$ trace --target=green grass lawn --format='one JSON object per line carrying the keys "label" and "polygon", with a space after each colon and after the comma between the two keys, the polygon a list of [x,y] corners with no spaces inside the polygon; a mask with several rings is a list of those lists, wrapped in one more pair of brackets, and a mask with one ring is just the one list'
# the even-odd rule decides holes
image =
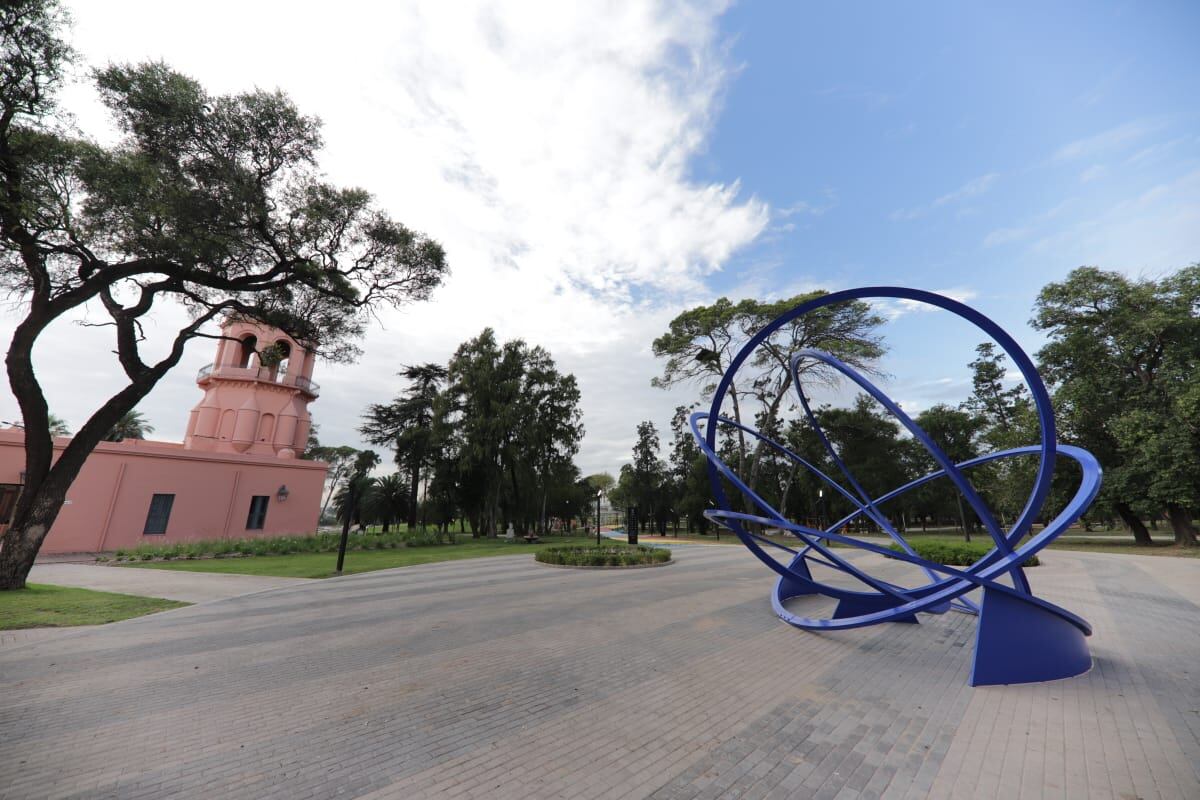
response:
{"label": "green grass lawn", "polygon": [[[1167,556],[1200,558],[1200,548],[1182,548],[1170,543],[1157,542],[1152,547],[1138,546],[1131,541],[1104,541],[1099,538],[1092,540],[1079,540],[1065,541],[1061,538],[1057,539],[1049,544],[1046,551],[1061,550],[1136,555]],[[962,535],[926,534],[910,531],[905,538],[911,543],[924,542],[948,545],[964,542]],[[991,547],[991,538],[985,533],[981,532],[972,535],[972,542]],[[883,537],[866,537],[869,541],[883,545],[891,544],[891,540]]]}
{"label": "green grass lawn", "polygon": [[29,584],[22,590],[0,592],[0,630],[8,630],[41,627],[60,627],[103,624],[188,605],[187,603],[163,599],[40,584]]}
{"label": "green grass lawn", "polygon": [[[453,560],[534,552],[542,547],[594,543],[594,537],[555,537],[548,537],[538,544],[510,543],[500,540],[479,540],[459,538],[459,544],[382,550],[347,551],[345,559],[343,574],[355,573]],[[135,562],[119,566],[128,567],[257,575],[284,577],[323,578],[333,575],[337,556],[335,552],[212,559],[178,560],[156,562]]]}

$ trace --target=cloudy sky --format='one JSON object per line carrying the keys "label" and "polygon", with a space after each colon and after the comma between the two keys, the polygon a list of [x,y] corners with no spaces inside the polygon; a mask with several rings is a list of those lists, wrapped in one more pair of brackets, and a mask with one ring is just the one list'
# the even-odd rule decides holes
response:
{"label": "cloudy sky", "polygon": [[[394,217],[444,243],[454,275],[429,303],[381,316],[355,366],[318,365],[322,396],[312,409],[325,443],[354,445],[361,408],[394,395],[401,364],[446,360],[457,344],[485,327],[544,346],[581,382],[587,435],[578,461],[585,472],[616,469],[628,458],[636,422],[649,418],[664,428],[674,406],[697,398],[649,387],[659,369],[649,345],[679,310],[720,297],[777,297],[815,288],[902,284],[950,292],[992,315],[1032,350],[1040,340],[1026,325],[1037,289],[1082,263],[1154,276],[1200,259],[1200,16],[1195,3],[859,4],[676,2],[505,2],[173,3],[108,1],[74,4],[74,43],[90,64],[162,58],[219,93],[278,86],[325,123],[324,169],[333,181],[368,188]],[[975,334],[950,320],[891,306],[889,388],[910,410],[963,397]],[[120,380],[104,331],[65,324],[49,333],[35,355],[53,410],[77,427]],[[141,407],[162,439],[179,439],[197,392],[194,371],[211,359],[212,343],[198,342]],[[103,139],[107,120],[85,85],[66,95],[81,127]],[[0,391],[0,419],[17,413],[11,395]]]}

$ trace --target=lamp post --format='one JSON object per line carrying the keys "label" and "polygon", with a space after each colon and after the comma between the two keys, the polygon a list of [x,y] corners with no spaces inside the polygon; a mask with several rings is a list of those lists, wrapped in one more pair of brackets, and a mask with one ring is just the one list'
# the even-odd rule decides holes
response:
{"label": "lamp post", "polygon": [[596,535],[597,536],[596,543],[599,547],[601,543],[600,516],[600,503],[603,491],[602,489],[598,489],[596,495],[596,520],[597,524],[596,526],[597,530]]}
{"label": "lamp post", "polygon": [[[827,518],[825,504],[823,486],[818,489],[819,502],[820,504],[820,523],[822,530],[825,530],[827,522]],[[827,545],[829,540],[825,539]]]}
{"label": "lamp post", "polygon": [[352,476],[347,488],[347,497],[342,530],[339,544],[336,568],[336,575],[342,575],[345,554],[347,547],[349,530],[357,501],[355,481]]}

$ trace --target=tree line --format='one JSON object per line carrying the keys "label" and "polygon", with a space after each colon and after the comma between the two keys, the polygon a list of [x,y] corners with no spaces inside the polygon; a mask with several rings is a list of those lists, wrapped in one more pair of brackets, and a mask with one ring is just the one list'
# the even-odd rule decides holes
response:
{"label": "tree line", "polygon": [[[1152,544],[1150,529],[1169,527],[1178,546],[1196,546],[1194,519],[1200,505],[1200,265],[1193,265],[1161,279],[1135,278],[1091,267],[1077,268],[1062,281],[1047,284],[1036,298],[1031,325],[1047,337],[1035,360],[1052,396],[1060,440],[1092,451],[1105,470],[1103,489],[1083,520],[1084,526],[1122,524],[1142,546]],[[846,486],[824,445],[799,413],[788,385],[787,355],[805,346],[826,350],[866,373],[876,372],[886,346],[878,331],[883,319],[862,302],[847,302],[797,320],[768,339],[729,390],[726,415],[774,439]],[[631,462],[623,467],[612,495],[615,505],[636,505],[647,526],[685,525],[688,531],[707,529],[703,514],[713,503],[706,465],[687,423],[690,412],[706,400],[674,410],[665,447],[652,420],[638,424]],[[971,363],[971,393],[958,404],[937,404],[913,417],[954,462],[1038,442],[1038,419],[1026,386],[1008,381],[1005,356],[990,342],[980,344]],[[654,353],[666,362],[655,386],[694,385],[708,398],[734,355],[756,331],[784,311],[821,295],[818,291],[773,303],[719,301],[681,313],[654,343]],[[879,496],[937,468],[932,458],[871,398],[860,394],[849,408],[819,407],[813,412],[835,451],[870,496]],[[720,428],[718,452],[749,486],[789,518],[824,527],[850,513],[854,506],[804,468],[733,426]],[[969,539],[982,524],[949,479],[938,479],[880,506],[897,528],[956,527]],[[1036,456],[1005,459],[969,469],[968,478],[1003,525],[1021,514],[1035,476]],[[1078,466],[1060,457],[1041,523],[1054,516],[1069,500],[1078,484]],[[802,385],[830,384],[835,378],[818,363],[801,372]],[[727,491],[737,509],[751,511],[747,498]]]}
{"label": "tree line", "polygon": [[371,443],[391,450],[396,472],[376,479],[367,474],[379,461],[352,449],[314,451],[313,456],[331,459],[331,477],[340,485],[333,499],[341,515],[349,511],[358,522],[378,522],[386,526],[405,519],[410,527],[433,525],[444,531],[456,522],[475,536],[495,536],[512,526],[516,534],[548,533],[554,521],[569,521],[585,513],[590,490],[573,461],[584,433],[577,378],[559,370],[548,350],[517,339],[501,343],[489,327],[461,345],[445,365],[434,363],[406,366],[398,373],[405,386],[390,402],[369,405],[359,431]]}

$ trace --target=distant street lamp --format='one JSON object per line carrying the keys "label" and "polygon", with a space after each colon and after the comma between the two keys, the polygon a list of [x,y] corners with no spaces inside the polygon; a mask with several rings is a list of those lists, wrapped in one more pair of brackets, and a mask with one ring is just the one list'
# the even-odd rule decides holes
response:
{"label": "distant street lamp", "polygon": [[[820,506],[820,523],[822,530],[826,530],[827,520],[826,509],[825,504],[823,487],[819,487],[818,491]],[[826,544],[828,544],[830,540],[826,539]]]}
{"label": "distant street lamp", "polygon": [[598,489],[596,495],[596,509],[597,531],[597,538],[596,543],[599,547],[601,543],[600,516],[600,503],[603,491],[602,489]]}

